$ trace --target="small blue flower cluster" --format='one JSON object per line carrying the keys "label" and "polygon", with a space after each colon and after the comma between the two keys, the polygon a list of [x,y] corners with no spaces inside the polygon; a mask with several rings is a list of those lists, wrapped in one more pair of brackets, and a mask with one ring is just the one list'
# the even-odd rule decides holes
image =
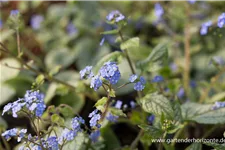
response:
{"label": "small blue flower cluster", "polygon": [[121,21],[125,19],[125,16],[121,13],[119,12],[121,11],[115,10],[113,11],[111,11],[106,17],[107,20],[109,21],[113,21],[117,22]]}
{"label": "small blue flower cluster", "polygon": [[17,137],[17,141],[20,142],[23,137],[24,139],[25,134],[27,131],[27,129],[23,129],[19,130],[15,128],[8,130],[2,133],[1,135],[7,140],[8,140],[13,137]]}
{"label": "small blue flower cluster", "polygon": [[189,5],[190,4],[193,4],[197,1],[195,0],[188,0]]}
{"label": "small blue flower cluster", "polygon": [[224,65],[225,63],[224,59],[222,57],[218,56],[214,56],[212,59],[219,65]]}
{"label": "small blue flower cluster", "polygon": [[33,15],[31,19],[31,23],[30,21],[31,26],[34,30],[38,30],[41,26],[42,21],[43,23],[44,17],[41,15]]}
{"label": "small blue flower cluster", "polygon": [[115,115],[111,114],[113,113],[108,113],[106,117],[106,119],[110,121],[111,122],[116,122],[119,117]]}
{"label": "small blue flower cluster", "polygon": [[145,87],[146,81],[143,76],[140,76],[140,78],[138,81],[137,78],[138,76],[134,74],[130,76],[129,81],[132,83],[136,83],[134,85],[134,89],[137,91],[142,91]]}
{"label": "small blue flower cluster", "polygon": [[154,120],[155,120],[155,116],[153,115],[151,115],[147,117],[147,120],[149,124],[153,124]]}
{"label": "small blue flower cluster", "polygon": [[123,102],[119,100],[117,100],[115,106],[114,107],[118,109],[121,109],[122,107]]}
{"label": "small blue flower cluster", "polygon": [[20,98],[16,101],[12,103],[8,103],[8,104],[4,106],[2,115],[4,115],[5,112],[12,112],[12,116],[16,118],[17,117],[19,116],[17,114],[21,109],[25,108],[31,112],[31,113],[35,112],[35,114],[37,117],[41,117],[46,107],[46,105],[44,103],[44,95],[38,91],[34,91],[28,90],[30,91],[27,91],[24,97],[25,98]]}
{"label": "small blue flower cluster", "polygon": [[90,113],[88,117],[91,118],[89,122],[91,127],[97,129],[95,130],[91,133],[89,137],[90,137],[90,138],[93,142],[97,142],[100,135],[100,130],[98,129],[102,126],[97,122],[101,119],[101,115],[99,114],[97,109],[94,110],[94,111]]}
{"label": "small blue flower cluster", "polygon": [[78,31],[74,24],[71,22],[66,26],[67,33],[71,36],[75,35],[75,33],[76,35]]}
{"label": "small blue flower cluster", "polygon": [[11,9],[10,16],[15,17],[19,14],[19,11],[17,10],[12,10]]}
{"label": "small blue flower cluster", "polygon": [[206,22],[201,25],[200,34],[202,35],[206,35],[208,31],[208,28],[212,25],[212,21],[207,21],[209,22]]}
{"label": "small blue flower cluster", "polygon": [[225,107],[225,102],[215,102],[215,103],[212,108],[213,110]]}
{"label": "small blue flower cluster", "polygon": [[164,78],[161,76],[155,76],[152,80],[152,82],[156,82],[155,83],[164,81]]}
{"label": "small blue flower cluster", "polygon": [[100,68],[98,76],[97,74],[95,77],[92,71],[92,66],[88,66],[84,68],[84,69],[80,71],[81,79],[84,79],[91,78],[91,83],[90,87],[93,88],[94,88],[95,91],[99,89],[102,85],[102,81],[100,77],[104,78],[105,79],[111,83],[109,84],[116,84],[119,80],[121,76],[119,69],[115,62],[107,61],[109,62],[104,63],[104,65]]}
{"label": "small blue flower cluster", "polygon": [[159,21],[164,13],[164,10],[162,6],[158,3],[156,3],[154,7],[155,16],[157,17],[157,21],[158,19]]}
{"label": "small blue flower cluster", "polygon": [[218,23],[217,24],[219,28],[222,28],[225,24],[225,13],[222,13],[218,18]]}

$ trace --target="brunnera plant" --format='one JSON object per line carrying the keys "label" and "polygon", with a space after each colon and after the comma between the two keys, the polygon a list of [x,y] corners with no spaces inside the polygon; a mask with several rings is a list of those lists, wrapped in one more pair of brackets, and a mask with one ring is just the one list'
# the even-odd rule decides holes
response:
{"label": "brunnera plant", "polygon": [[[175,85],[156,71],[166,64],[168,54],[167,43],[161,43],[154,48],[144,59],[134,58],[136,51],[141,47],[139,38],[135,37],[129,38],[123,35],[123,29],[128,25],[128,18],[117,10],[110,12],[106,17],[106,22],[115,28],[111,30],[102,32],[103,37],[99,45],[103,45],[107,35],[115,35],[120,46],[121,51],[115,51],[105,56],[94,66],[87,66],[80,71],[81,86],[76,87],[69,83],[63,81],[53,76],[59,72],[59,67],[53,68],[47,73],[36,69],[26,62],[23,58],[23,52],[20,48],[19,30],[20,14],[18,10],[12,10],[9,19],[9,25],[15,30],[17,37],[17,44],[18,50],[16,55],[11,51],[2,43],[0,43],[2,52],[17,60],[21,63],[22,67],[13,69],[26,69],[38,75],[31,88],[27,90],[24,96],[13,102],[6,104],[3,109],[2,115],[9,113],[15,118],[22,116],[28,117],[35,133],[31,133],[26,129],[13,128],[5,131],[1,134],[6,149],[11,149],[5,140],[9,141],[12,138],[16,138],[21,144],[19,148],[21,150],[29,149],[36,150],[88,149],[107,149],[105,137],[107,133],[111,137],[110,125],[120,122],[128,122],[139,129],[138,135],[130,145],[121,146],[118,141],[114,139],[114,144],[110,149],[137,149],[139,140],[146,149],[152,144],[152,139],[160,139],[179,138],[184,129],[190,124],[194,122],[203,124],[214,125],[203,137],[204,138],[217,127],[225,123],[225,102],[219,101],[212,103],[192,102],[187,100],[190,94],[190,89],[195,87],[197,83],[190,81],[184,74],[184,84],[175,94]],[[45,95],[40,90],[46,81],[53,81],[60,84],[70,90],[77,90],[82,92],[82,86],[89,86],[86,94],[100,92],[103,97],[98,98],[94,106],[93,111],[88,114],[89,120],[85,120],[78,114],[76,114],[71,106],[66,104],[61,104],[57,106],[52,105],[48,106],[45,102]],[[127,86],[131,86],[136,93],[136,98],[128,105],[117,99],[117,94],[122,88],[126,90]],[[217,26],[222,29],[225,25],[225,12],[218,17],[217,25],[210,21],[202,24],[200,31],[200,35],[206,35],[210,26]],[[156,2],[155,6],[156,24],[165,23],[163,18],[164,10],[160,4]],[[220,149],[224,149],[225,145],[217,143],[194,143],[189,146],[190,149],[198,148],[205,144]],[[210,61],[219,69],[219,74],[225,71],[224,65],[221,59],[214,58]],[[156,143],[158,150],[167,149],[174,149],[175,143],[160,143]],[[120,64],[126,60],[127,68],[132,73],[128,76],[123,77],[120,68]],[[32,25],[35,29],[39,28],[39,23],[44,19],[40,16],[35,16],[32,20]],[[75,32],[71,26],[68,26],[68,30]],[[9,63],[7,66],[12,68]],[[68,92],[67,90],[62,92]]]}

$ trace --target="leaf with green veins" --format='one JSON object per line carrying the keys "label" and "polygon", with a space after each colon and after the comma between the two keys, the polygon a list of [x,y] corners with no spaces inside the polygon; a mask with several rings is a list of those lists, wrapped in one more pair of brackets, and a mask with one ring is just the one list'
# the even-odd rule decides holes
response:
{"label": "leaf with green veins", "polygon": [[205,145],[210,146],[214,148],[216,149],[214,150],[224,150],[225,148],[225,144],[221,144],[209,142],[205,143],[207,142],[204,142]]}
{"label": "leaf with green veins", "polygon": [[149,134],[152,138],[158,138],[162,136],[164,132],[164,131],[160,129],[153,126],[146,125],[142,124],[144,125],[139,125],[139,127]]}
{"label": "leaf with green veins", "polygon": [[152,94],[147,94],[145,97],[141,98],[141,105],[143,109],[147,112],[152,113],[157,116],[162,116],[163,113],[165,116],[165,118],[170,118],[171,120],[174,116],[174,114],[170,101],[165,97],[164,96],[157,93],[150,93]]}
{"label": "leaf with green veins", "polygon": [[116,29],[112,30],[106,31],[99,33],[104,35],[113,34],[117,34],[119,32],[118,29]]}
{"label": "leaf with green veins", "polygon": [[197,143],[193,143],[184,150],[201,150],[202,149],[202,145],[203,144],[199,143],[195,142]]}
{"label": "leaf with green veins", "polygon": [[164,63],[168,56],[168,54],[167,43],[161,43],[157,45],[152,51],[146,59],[142,60],[137,63],[137,67],[141,68],[142,70],[151,71],[149,72],[155,71],[160,69],[162,64]]}
{"label": "leaf with green veins", "polygon": [[207,104],[189,103],[186,103],[181,106],[182,111],[182,115],[184,119],[185,120],[189,120],[204,124],[221,124],[225,123],[225,108],[222,108],[214,110],[212,109],[213,107],[213,105]]}
{"label": "leaf with green veins", "polygon": [[172,106],[174,113],[174,120],[180,122],[182,122],[183,119],[182,116],[181,106],[178,100],[176,100],[172,102]]}
{"label": "leaf with green veins", "polygon": [[126,117],[126,114],[122,112],[124,111],[120,110],[122,109],[112,108],[113,107],[109,108],[109,110],[113,115],[117,116],[121,116]]}
{"label": "leaf with green veins", "polygon": [[129,49],[134,47],[137,48],[139,47],[139,41],[140,41],[138,37],[134,37],[134,38],[129,39],[126,41],[122,43],[121,42],[120,48],[123,50],[127,50],[125,49],[129,50]]}

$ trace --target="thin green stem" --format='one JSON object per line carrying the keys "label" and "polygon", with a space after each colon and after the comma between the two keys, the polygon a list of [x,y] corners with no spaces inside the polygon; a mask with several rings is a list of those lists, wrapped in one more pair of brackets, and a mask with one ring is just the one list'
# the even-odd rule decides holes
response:
{"label": "thin green stem", "polygon": [[[130,67],[133,74],[136,74],[133,66],[130,58],[126,49],[125,48],[124,53],[126,57]],[[121,30],[118,31],[120,32],[118,32],[120,37],[123,42],[124,40]]]}
{"label": "thin green stem", "polygon": [[141,129],[134,141],[131,143],[130,150],[131,150],[135,149],[138,144],[139,141],[143,134],[144,134],[144,130]]}
{"label": "thin green stem", "polygon": [[20,42],[19,28],[16,29],[17,45],[18,55],[19,57],[21,53]]}

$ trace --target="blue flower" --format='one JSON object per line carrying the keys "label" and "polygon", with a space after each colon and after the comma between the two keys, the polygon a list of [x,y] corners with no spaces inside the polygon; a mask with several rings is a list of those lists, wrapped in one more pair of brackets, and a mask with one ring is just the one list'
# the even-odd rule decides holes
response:
{"label": "blue flower", "polygon": [[190,83],[190,87],[195,88],[197,86],[195,81],[191,80]]}
{"label": "blue flower", "polygon": [[225,63],[224,59],[222,57],[218,56],[214,56],[212,59],[219,65],[224,65]]}
{"label": "blue flower", "polygon": [[119,100],[118,99],[115,105],[115,108],[121,109],[122,105],[123,102]]}
{"label": "blue flower", "polygon": [[175,63],[171,63],[170,66],[169,66],[172,71],[175,72],[177,71],[177,65]]}
{"label": "blue flower", "polygon": [[24,98],[20,98],[16,101],[12,103],[10,103],[4,106],[2,115],[4,115],[5,112],[12,112],[12,116],[16,118],[17,117],[19,116],[17,114],[21,109],[26,108],[28,110],[32,111],[31,112],[35,111],[35,115],[38,117],[40,117],[43,113],[46,107],[46,105],[44,103],[44,95],[38,91],[34,91],[28,90],[25,95]]}
{"label": "blue flower", "polygon": [[136,91],[142,91],[143,90],[145,86],[139,81],[140,82],[135,83],[134,88]]}
{"label": "blue flower", "polygon": [[19,11],[17,10],[12,10],[11,9],[10,16],[15,17],[19,14]]}
{"label": "blue flower", "polygon": [[0,21],[0,30],[2,28],[3,24],[1,18]]}
{"label": "blue flower", "polygon": [[225,13],[222,13],[218,18],[218,23],[217,24],[219,28],[222,28],[225,24]]}
{"label": "blue flower", "polygon": [[112,113],[108,113],[108,116],[107,114],[106,119],[112,122],[116,122],[119,117],[111,114]]}
{"label": "blue flower", "polygon": [[92,66],[87,66],[82,70],[80,72],[81,79],[85,79],[93,77],[94,75],[92,71]]}
{"label": "blue flower", "polygon": [[212,24],[212,22],[210,21],[203,23],[200,30],[200,34],[202,35],[206,35],[208,31],[208,29]]}
{"label": "blue flower", "polygon": [[65,128],[62,132],[61,136],[58,138],[58,142],[61,146],[62,145],[64,140],[70,141],[74,139],[76,135],[77,132],[72,131],[74,130],[70,130],[66,128]]}
{"label": "blue flower", "polygon": [[12,137],[16,136],[18,131],[18,129],[14,128],[9,130],[8,130],[2,133],[1,135],[7,140],[8,140]]}
{"label": "blue flower", "polygon": [[102,46],[104,44],[105,38],[104,36],[101,40],[100,44],[98,45]]}
{"label": "blue flower", "polygon": [[158,3],[156,3],[154,7],[155,17],[156,15],[157,19],[160,19],[163,14],[164,14],[164,10],[162,6]]}
{"label": "blue flower", "polygon": [[131,83],[135,82],[138,76],[134,74],[130,76],[129,80]]}
{"label": "blue flower", "polygon": [[151,115],[147,117],[147,120],[149,124],[152,124],[154,122],[155,118],[155,116],[153,115]]}
{"label": "blue flower", "polygon": [[47,141],[48,146],[49,150],[58,150],[59,148],[58,141],[57,137],[53,136],[52,136],[48,138]]}
{"label": "blue flower", "polygon": [[146,84],[146,81],[142,75],[140,78],[140,81],[143,85]]}
{"label": "blue flower", "polygon": [[85,122],[82,117],[74,117],[71,122],[73,130],[78,131],[81,129],[80,126],[80,124],[84,124]]}
{"label": "blue flower", "polygon": [[96,92],[102,85],[102,81],[98,75],[97,75],[91,79],[91,84],[90,86],[92,89],[93,87]]}
{"label": "blue flower", "polygon": [[136,103],[134,101],[130,101],[130,105],[132,109],[136,107]]}
{"label": "blue flower", "polygon": [[119,70],[119,69],[115,62],[109,62],[111,61],[104,63],[105,64],[101,67],[99,73],[100,71],[101,76],[107,80],[112,84],[116,84],[119,80],[121,76]]}
{"label": "blue flower", "polygon": [[41,102],[37,104],[37,107],[35,113],[37,117],[41,117],[46,107],[47,106],[43,103],[45,102]]}
{"label": "blue flower", "polygon": [[91,127],[99,127],[98,124],[99,119],[100,121],[101,115],[97,113],[97,109],[95,110],[91,113],[90,113],[88,117],[91,118],[89,122]]}
{"label": "blue flower", "polygon": [[89,138],[93,141],[91,142],[97,142],[100,135],[100,130],[95,130],[97,131],[92,132],[89,137],[91,137]]}
{"label": "blue flower", "polygon": [[177,94],[178,98],[180,98],[180,99],[184,97],[185,95],[185,93],[184,88],[180,88]]}
{"label": "blue flower", "polygon": [[41,26],[42,21],[43,23],[44,17],[40,15],[33,15],[31,19],[31,26],[34,30],[38,30]]}
{"label": "blue flower", "polygon": [[197,1],[195,0],[188,0],[188,3],[193,4]]}
{"label": "blue flower", "polygon": [[115,11],[111,11],[106,17],[107,20],[109,21],[113,21],[118,22],[125,19],[125,18],[126,17],[117,10],[113,10]]}
{"label": "blue flower", "polygon": [[78,31],[77,29],[71,21],[67,26],[66,29],[68,34],[71,36],[75,35]]}
{"label": "blue flower", "polygon": [[215,103],[212,108],[213,110],[225,107],[225,102],[215,102]]}
{"label": "blue flower", "polygon": [[27,129],[21,129],[19,132],[19,133],[17,141],[20,142],[23,137],[24,139],[25,134],[27,131]]}
{"label": "blue flower", "polygon": [[152,80],[152,82],[162,82],[164,80],[162,76],[155,76]]}

